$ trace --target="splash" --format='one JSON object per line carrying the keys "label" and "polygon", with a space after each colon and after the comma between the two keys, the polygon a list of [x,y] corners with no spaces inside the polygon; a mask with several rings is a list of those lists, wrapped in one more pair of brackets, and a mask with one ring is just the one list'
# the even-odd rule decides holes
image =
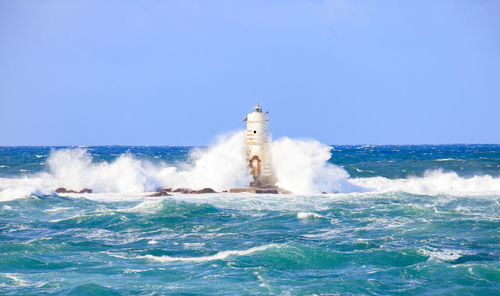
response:
{"label": "splash", "polygon": [[0,178],[0,202],[33,194],[40,195],[50,194],[55,188],[63,187],[78,191],[84,188],[90,188],[96,193],[109,193],[134,194],[154,191],[165,187],[200,189],[206,187],[210,187],[218,191],[224,190],[234,186],[246,186],[251,180],[248,170],[245,153],[245,135],[243,130],[235,133],[219,136],[215,144],[207,148],[197,148],[192,151],[187,162],[178,166],[166,163],[153,163],[149,161],[138,159],[128,153],[120,155],[117,159],[111,162],[95,162],[89,152],[83,148],[53,150],[47,161],[48,171],[30,177],[18,178]]}
{"label": "splash", "polygon": [[390,179],[382,177],[362,178],[350,179],[351,183],[368,189],[369,191],[382,192],[395,192],[397,191],[416,194],[427,195],[445,195],[466,196],[489,195],[500,194],[500,177],[494,177],[487,175],[478,175],[470,177],[462,177],[454,172],[445,172],[442,170],[426,171],[423,177],[412,177],[401,179]]}
{"label": "splash", "polygon": [[[57,187],[63,187],[78,191],[84,188],[92,188],[96,199],[100,193],[109,201],[131,199],[135,199],[160,188],[181,188],[200,189],[208,187],[220,192],[234,187],[248,186],[251,180],[245,150],[245,134],[243,130],[217,137],[214,145],[204,148],[197,148],[192,150],[186,162],[174,165],[170,163],[141,160],[128,153],[122,154],[113,161],[95,161],[88,150],[82,148],[53,150],[47,160],[48,171],[19,178],[0,178],[0,202],[25,197],[34,194],[38,196],[51,194]],[[278,180],[278,186],[295,194],[314,195],[324,192],[331,193],[374,192],[403,192],[426,195],[450,195],[463,196],[492,195],[500,193],[500,178],[487,175],[464,178],[454,172],[434,171],[427,172],[423,177],[411,177],[403,179],[390,179],[382,177],[360,178],[350,178],[345,170],[328,162],[331,156],[330,147],[315,140],[298,140],[285,137],[271,142],[271,155],[274,172]]]}
{"label": "splash", "polygon": [[285,137],[272,142],[271,147],[272,164],[278,181],[277,185],[282,188],[297,194],[313,194],[325,192],[347,192],[358,191],[361,189],[348,182],[348,173],[343,169],[328,162],[331,156],[330,147],[315,140],[296,140]]}
{"label": "splash", "polygon": [[[23,179],[9,179],[10,185],[3,187],[0,181],[1,196],[9,196],[28,195],[32,193],[48,194],[57,187],[63,187],[78,191],[84,188],[90,188],[96,193],[113,193],[130,194],[148,192],[167,187],[199,189],[207,187],[220,191],[235,187],[248,186],[251,180],[245,150],[245,134],[243,130],[230,134],[219,136],[215,144],[207,148],[197,148],[192,151],[187,162],[177,166],[166,163],[154,163],[136,158],[127,152],[111,162],[95,162],[89,152],[83,148],[53,150],[47,161],[48,171],[32,177]],[[313,140],[295,140],[284,138],[272,143],[273,166],[279,181],[277,185],[294,193],[307,194],[326,192],[341,192],[350,191],[355,187],[347,181],[348,175],[344,170],[327,162],[330,157],[330,147]]]}
{"label": "splash", "polygon": [[154,163],[134,158],[132,154],[123,154],[112,162],[94,163],[88,151],[81,149],[65,149],[54,151],[48,160],[51,175],[59,186],[79,190],[85,188],[91,188],[95,192],[141,193],[167,187],[200,189],[206,187],[210,187],[220,191],[233,186],[242,186],[250,181],[245,159],[244,132],[240,132],[218,137],[216,144],[208,148],[196,148],[190,154],[188,161],[179,167],[164,163]]}

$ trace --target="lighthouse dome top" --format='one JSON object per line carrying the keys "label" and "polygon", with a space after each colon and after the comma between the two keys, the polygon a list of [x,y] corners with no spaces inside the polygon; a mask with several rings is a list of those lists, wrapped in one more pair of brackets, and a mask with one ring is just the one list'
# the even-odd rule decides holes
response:
{"label": "lighthouse dome top", "polygon": [[254,112],[262,112],[262,107],[257,104],[254,108],[253,106]]}

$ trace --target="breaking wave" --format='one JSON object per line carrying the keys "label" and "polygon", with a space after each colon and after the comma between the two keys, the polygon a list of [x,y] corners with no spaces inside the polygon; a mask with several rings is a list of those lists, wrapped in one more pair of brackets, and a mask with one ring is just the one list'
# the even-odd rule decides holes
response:
{"label": "breaking wave", "polygon": [[196,189],[210,187],[216,190],[222,190],[235,186],[244,186],[250,182],[245,152],[245,137],[243,132],[218,137],[216,144],[207,148],[196,148],[191,151],[188,161],[180,166],[164,163],[155,163],[145,160],[141,160],[128,153],[121,155],[112,162],[94,162],[89,152],[83,148],[53,150],[47,161],[48,171],[30,177],[18,178],[0,178],[0,200],[4,200],[21,195],[40,194],[48,194],[58,187],[63,187],[78,190],[89,188],[98,193],[139,193],[155,191],[159,188],[170,187],[182,187]]}
{"label": "breaking wave", "polygon": [[147,255],[141,256],[137,257],[156,261],[163,263],[178,262],[202,262],[219,260],[223,260],[229,257],[234,256],[244,256],[249,255],[253,253],[263,251],[267,249],[276,247],[280,247],[280,245],[274,244],[268,244],[270,245],[265,245],[251,248],[246,250],[237,250],[221,251],[213,255],[208,256],[190,257],[173,257],[165,255],[161,256]]}
{"label": "breaking wave", "polygon": [[[110,200],[124,199],[126,195],[135,196],[162,188],[181,188],[199,189],[207,187],[220,191],[235,187],[246,187],[251,180],[246,159],[244,130],[218,137],[215,144],[207,148],[194,148],[185,163],[175,164],[138,159],[128,152],[111,161],[95,161],[87,150],[82,148],[53,150],[47,160],[47,171],[18,178],[0,178],[0,202],[32,195],[52,195],[54,188],[63,187],[78,191],[88,187],[95,193],[106,194]],[[309,195],[323,193],[392,192],[396,191],[427,195],[489,195],[500,194],[500,178],[487,175],[468,177],[462,177],[453,172],[447,172],[440,170],[427,172],[421,177],[410,177],[402,179],[390,179],[383,177],[351,178],[345,170],[328,162],[331,156],[330,147],[315,140],[298,140],[284,137],[271,142],[271,155],[274,172],[278,180],[278,186],[295,194]]]}
{"label": "breaking wave", "polygon": [[464,196],[491,195],[500,194],[500,177],[493,177],[489,175],[485,175],[468,177],[462,177],[454,172],[445,172],[442,170],[434,170],[425,172],[424,177],[410,177],[402,179],[389,179],[384,177],[358,178],[350,179],[350,182],[373,192],[402,192],[425,195],[447,195]]}
{"label": "breaking wave", "polygon": [[349,174],[343,169],[328,162],[331,157],[330,150],[332,148],[315,140],[297,140],[284,137],[272,142],[271,149],[272,164],[278,181],[277,185],[294,193],[299,194],[311,194],[325,192],[345,192],[362,191],[362,188],[354,185],[348,181]]}
{"label": "breaking wave", "polygon": [[[233,187],[243,187],[249,185],[251,178],[246,159],[245,134],[242,130],[235,133],[218,137],[216,144],[207,148],[197,148],[192,150],[187,162],[177,166],[166,163],[154,163],[136,158],[131,154],[123,154],[111,162],[95,162],[89,152],[83,148],[53,150],[47,161],[48,171],[30,177],[9,179],[0,179],[0,200],[33,194],[50,194],[55,188],[62,187],[78,191],[90,187],[95,193],[138,193],[149,192],[168,187],[198,189],[209,187],[219,191],[226,190]],[[284,138],[272,143],[272,153],[276,155],[273,164],[281,187],[295,193],[310,194],[325,192],[340,192],[351,191],[354,187],[347,181],[348,175],[346,171],[327,162],[330,157],[330,147],[313,140],[295,140]]]}

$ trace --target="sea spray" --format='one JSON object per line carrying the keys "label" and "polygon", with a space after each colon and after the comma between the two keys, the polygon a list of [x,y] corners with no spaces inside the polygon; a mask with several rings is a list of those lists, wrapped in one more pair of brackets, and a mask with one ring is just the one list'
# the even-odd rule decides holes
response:
{"label": "sea spray", "polygon": [[425,172],[423,177],[411,177],[399,179],[390,179],[383,177],[361,178],[354,178],[350,179],[350,183],[363,187],[372,192],[403,192],[426,195],[438,195],[443,194],[447,195],[466,196],[491,195],[500,194],[500,177],[495,177],[487,175],[466,177],[461,177],[455,172],[446,172],[442,170],[431,170]]}
{"label": "sea spray", "polygon": [[[20,172],[17,176],[0,178],[0,202],[29,196],[33,194],[37,196],[50,195],[58,186],[78,191],[84,188],[92,188],[95,199],[105,195],[109,200],[130,200],[161,188],[177,188],[182,187],[196,189],[207,187],[220,191],[235,187],[249,186],[251,179],[245,153],[245,136],[243,130],[217,137],[215,143],[209,147],[195,148],[186,155],[180,158],[186,160],[178,162],[178,158],[157,159],[155,155],[149,159],[138,158],[137,154],[124,150],[113,160],[106,161],[98,160],[92,157],[93,150],[82,148],[73,148],[53,149],[45,161],[44,171],[28,174]],[[412,176],[405,178],[389,178],[380,176],[364,178],[359,177],[353,178],[342,168],[332,163],[330,147],[315,140],[292,139],[284,137],[273,141],[271,145],[272,164],[278,179],[277,185],[295,194],[312,195],[324,192],[331,193],[372,192],[406,192],[415,194],[432,195],[448,194],[464,196],[469,195],[492,195],[500,193],[500,177],[486,174],[461,176],[455,172],[444,170],[429,170],[421,176]],[[388,165],[399,166],[390,159],[380,165],[381,172]],[[372,170],[377,170],[378,161],[363,162],[364,166],[372,164]],[[485,150],[486,158],[477,160],[482,162],[489,161],[493,154]],[[439,152],[439,159],[445,159],[443,152]],[[446,162],[440,161],[438,165],[446,167]],[[388,147],[392,153],[403,153],[393,151],[393,147]],[[435,163],[431,158],[428,163]],[[454,154],[457,148],[452,148]],[[333,161],[337,161],[334,154]]]}
{"label": "sea spray", "polygon": [[[251,181],[251,177],[249,173],[248,163],[246,159],[245,135],[244,131],[239,131],[234,133],[222,135],[217,138],[216,144],[204,149],[202,148],[196,148],[190,153],[191,166],[183,171],[179,172],[180,178],[179,183],[173,185],[176,187],[183,187],[199,189],[207,186],[219,191],[228,189],[232,187],[239,187],[248,185]],[[178,176],[165,176],[166,179],[171,178],[175,179]]]}
{"label": "sea spray", "polygon": [[[194,148],[185,163],[177,164],[162,162],[153,162],[137,158],[130,153],[124,153],[112,161],[95,162],[89,151],[83,148],[73,148],[53,150],[47,160],[49,170],[17,181],[19,187],[12,184],[6,188],[0,184],[1,191],[9,190],[8,195],[28,195],[32,193],[48,194],[57,187],[63,187],[75,190],[90,188],[96,193],[137,193],[150,192],[165,187],[199,189],[207,187],[220,191],[235,187],[248,186],[251,180],[245,149],[245,135],[243,130],[217,137],[216,143],[206,148]],[[277,185],[294,193],[309,194],[324,192],[341,192],[352,191],[354,187],[347,180],[348,175],[346,171],[328,162],[330,156],[329,147],[314,140],[296,140],[284,138],[271,143],[273,166],[279,181]],[[12,192],[12,187],[17,187],[17,192]]]}
{"label": "sea spray", "polygon": [[243,131],[218,137],[216,144],[207,148],[195,148],[190,154],[188,161],[178,166],[167,163],[153,163],[149,161],[136,159],[133,155],[126,153],[119,156],[115,161],[94,163],[88,151],[79,148],[73,149],[63,149],[53,151],[48,159],[50,175],[59,186],[79,190],[83,188],[91,188],[96,192],[109,192],[136,193],[152,191],[162,187],[167,187],[200,189],[206,187],[210,187],[220,191],[233,186],[242,186],[250,182],[250,178],[245,158],[244,135]]}
{"label": "sea spray", "polygon": [[348,192],[360,190],[347,181],[348,173],[343,169],[335,165],[327,162],[331,158],[330,147],[315,140],[298,140],[285,137],[272,142],[271,149],[272,164],[278,181],[277,185],[282,188],[297,194],[312,194],[326,192],[330,193],[335,192]]}
{"label": "sea spray", "polygon": [[151,191],[159,185],[155,177],[158,173],[158,168],[145,161],[138,160],[128,153],[121,155],[112,162],[93,162],[90,154],[85,149],[77,148],[75,149],[62,149],[53,151],[48,159],[49,169],[49,174],[48,179],[53,178],[52,183],[57,186],[80,190],[84,188],[91,188],[96,192],[120,192],[125,193]]}
{"label": "sea spray", "polygon": [[[346,168],[352,175],[339,180],[370,188],[366,193],[314,194],[250,194],[226,193],[191,195],[180,194],[164,197],[147,197],[147,188],[180,183],[193,170],[207,170],[224,162],[237,163],[246,168],[246,160],[233,159],[230,134],[223,144],[190,151],[184,147],[91,147],[87,149],[59,149],[51,151],[46,147],[0,147],[0,164],[10,167],[0,169],[0,210],[0,295],[42,294],[63,295],[102,293],[130,295],[147,294],[216,294],[222,291],[228,295],[247,294],[255,295],[370,294],[382,295],[395,294],[474,294],[497,295],[500,285],[498,236],[500,209],[499,175],[494,169],[500,168],[500,146],[418,146],[405,149],[390,147],[335,147],[330,160]],[[285,150],[277,150],[278,156],[300,163],[310,163],[320,171],[332,168],[320,162],[329,156],[328,147],[309,140],[291,141],[292,148],[284,144]],[[52,190],[63,184],[97,188],[93,194],[69,194],[70,197],[53,195]],[[319,152],[309,155],[300,151],[301,144],[305,147],[316,145]],[[42,167],[35,155],[51,154],[51,161]],[[12,196],[33,192],[39,197],[17,199]],[[322,177],[321,173],[307,171],[301,178]],[[199,175],[200,182],[213,183],[207,175]],[[459,170],[455,161],[435,161],[435,159],[460,159]],[[114,174],[112,178],[97,180],[103,173]],[[371,175],[356,172],[355,168],[373,171]],[[229,182],[247,181],[238,175]],[[23,173],[20,169],[29,169],[38,168],[32,173]],[[122,178],[131,184],[115,182],[114,178]],[[238,147],[243,144],[235,137],[233,144]],[[70,178],[85,180],[79,184]],[[48,190],[49,196],[43,196],[42,190]],[[313,189],[318,180],[309,183]],[[319,156],[315,162],[310,159]]]}

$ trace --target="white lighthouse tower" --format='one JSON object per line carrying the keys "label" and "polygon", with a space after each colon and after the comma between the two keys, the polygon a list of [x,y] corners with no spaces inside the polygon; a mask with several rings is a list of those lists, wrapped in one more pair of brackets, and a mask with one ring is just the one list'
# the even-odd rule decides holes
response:
{"label": "white lighthouse tower", "polygon": [[247,124],[246,136],[247,158],[254,180],[249,186],[264,188],[275,187],[276,179],[273,175],[270,158],[270,147],[268,129],[268,113],[262,113],[262,106],[256,105],[253,109],[253,111],[248,114],[244,120]]}

